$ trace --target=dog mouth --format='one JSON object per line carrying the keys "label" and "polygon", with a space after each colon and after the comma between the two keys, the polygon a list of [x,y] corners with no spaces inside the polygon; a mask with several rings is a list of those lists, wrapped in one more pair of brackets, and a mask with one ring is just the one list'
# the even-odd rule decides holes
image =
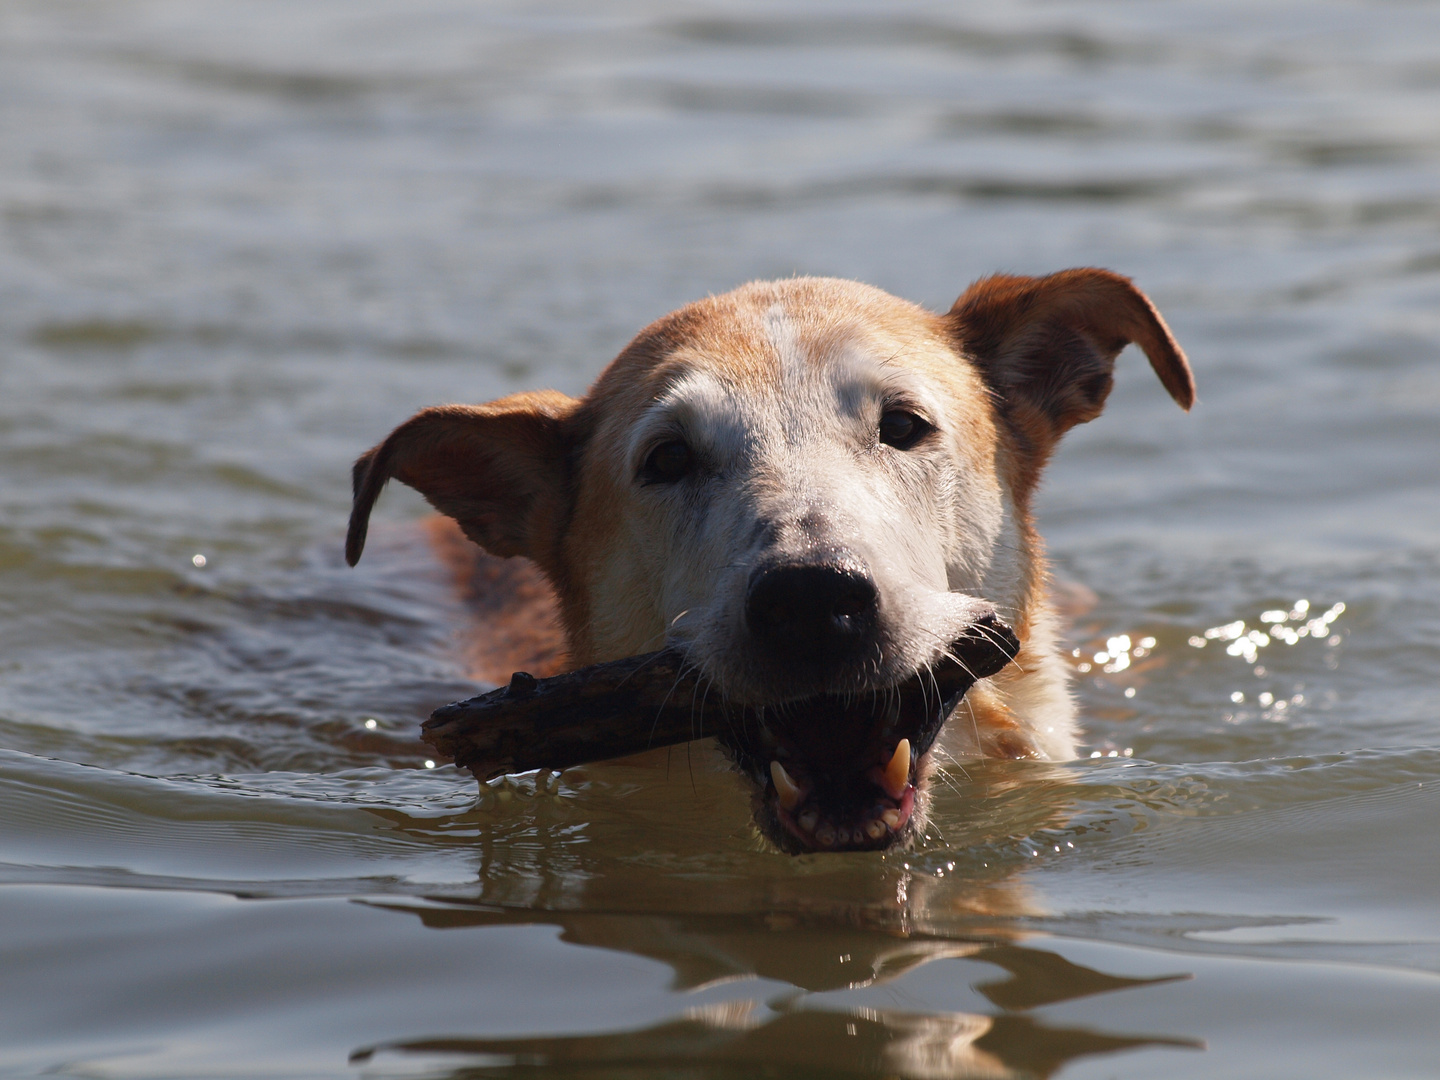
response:
{"label": "dog mouth", "polygon": [[[947,713],[947,702],[921,703],[903,692],[895,700],[882,704],[885,695],[874,695],[874,701],[843,704],[821,698],[795,703],[786,711],[784,724],[767,724],[760,741],[770,744],[766,756],[751,755],[752,767],[745,770],[759,786],[762,821],[773,825],[767,831],[787,850],[852,850],[887,849],[909,833],[919,794],[919,767],[926,753],[924,730],[937,731]],[[823,726],[832,736],[822,741],[793,734],[798,724]],[[769,758],[767,767],[755,768],[765,756]]]}
{"label": "dog mouth", "polygon": [[774,843],[789,852],[882,850],[902,843],[913,834],[917,807],[923,805],[927,758],[948,716],[977,679],[998,673],[1019,651],[1014,635],[997,618],[982,617],[933,664],[896,685],[856,694],[824,694],[776,705],[750,707],[721,739],[738,767],[756,785],[756,821]]}

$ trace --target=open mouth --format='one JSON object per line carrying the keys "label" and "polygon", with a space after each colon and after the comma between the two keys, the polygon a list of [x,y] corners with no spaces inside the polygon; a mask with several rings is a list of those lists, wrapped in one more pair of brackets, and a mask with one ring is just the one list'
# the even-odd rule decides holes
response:
{"label": "open mouth", "polygon": [[[482,780],[538,768],[558,770],[714,735],[756,787],[756,821],[775,844],[788,851],[883,849],[913,833],[917,804],[924,796],[926,758],[951,711],[977,680],[999,673],[1020,651],[1016,637],[993,613],[977,619],[928,666],[891,685],[863,692],[818,695],[765,705],[723,701],[707,723],[698,672],[682,650],[673,648],[598,664],[541,680],[518,671],[507,686],[436,710],[422,728],[422,738],[442,756]],[[701,713],[692,704],[700,693]]]}
{"label": "open mouth", "polygon": [[758,820],[774,842],[788,851],[887,849],[910,835],[924,774],[921,768],[948,716],[976,680],[998,673],[1015,655],[1019,644],[1006,626],[993,616],[978,620],[964,638],[954,643],[940,660],[898,685],[852,695],[822,695],[771,706],[751,706],[720,740],[759,790]]}

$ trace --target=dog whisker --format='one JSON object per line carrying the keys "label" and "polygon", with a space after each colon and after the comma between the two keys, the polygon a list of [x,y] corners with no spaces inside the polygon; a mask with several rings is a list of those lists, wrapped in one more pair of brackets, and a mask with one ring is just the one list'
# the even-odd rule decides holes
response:
{"label": "dog whisker", "polygon": [[[693,303],[643,330],[580,400],[552,392],[521,393],[479,406],[439,406],[419,412],[355,463],[346,560],[359,560],[376,500],[391,478],[409,483],[493,556],[525,556],[554,589],[547,593],[514,584],[485,611],[498,641],[531,640],[510,627],[563,627],[570,658],[582,666],[651,650],[681,660],[659,710],[684,715],[683,686],[690,683],[689,733],[715,735],[753,780],[774,745],[796,766],[781,809],[761,813],[768,836],[789,850],[887,846],[914,835],[928,774],[916,761],[945,761],[968,725],[976,753],[1061,757],[1074,754],[1074,710],[1059,657],[1053,590],[1029,506],[1043,466],[1066,430],[1100,412],[1114,361],[1126,344],[1137,344],[1171,397],[1188,411],[1195,397],[1188,361],[1153,305],[1129,280],[1104,269],[1078,268],[1043,277],[993,276],[974,283],[945,314],[933,314],[867,285],[815,277],[756,283]],[[1005,676],[962,698],[968,720],[951,720],[942,686],[975,674],[988,647],[1006,651]],[[955,626],[988,599],[1001,604],[1024,643],[982,620]]]}

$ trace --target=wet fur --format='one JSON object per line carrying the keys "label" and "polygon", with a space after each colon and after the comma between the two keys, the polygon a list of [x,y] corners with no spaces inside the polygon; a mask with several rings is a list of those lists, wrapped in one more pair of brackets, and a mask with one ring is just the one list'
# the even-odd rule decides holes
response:
{"label": "wet fur", "polygon": [[[755,703],[780,703],[817,692],[888,687],[934,662],[940,649],[992,605],[1023,643],[1014,665],[975,686],[946,727],[941,754],[1062,759],[1074,755],[1074,712],[1032,499],[1042,469],[1065,431],[1098,415],[1111,388],[1114,359],[1126,344],[1138,343],[1171,396],[1187,410],[1195,398],[1189,365],[1155,308],[1127,279],[1107,271],[1081,268],[1039,278],[998,275],[978,282],[940,315],[856,282],[809,278],[754,283],[686,306],[643,329],[579,400],[549,390],[519,394],[482,405],[444,405],[419,412],[358,461],[347,558],[358,560],[374,499],[392,476],[418,489],[472,541],[509,563],[466,553],[444,529],[434,534],[458,580],[494,618],[495,639],[476,656],[478,673],[497,682],[520,666],[540,674],[680,643],[720,694]],[[875,577],[882,611],[873,661],[831,673],[822,687],[771,664],[746,638],[744,592],[758,564],[829,558],[832,551]],[[707,472],[685,490],[636,481],[649,450],[672,437],[685,440]],[[873,437],[879,415],[897,402],[934,424],[933,438],[914,450],[896,451]]]}

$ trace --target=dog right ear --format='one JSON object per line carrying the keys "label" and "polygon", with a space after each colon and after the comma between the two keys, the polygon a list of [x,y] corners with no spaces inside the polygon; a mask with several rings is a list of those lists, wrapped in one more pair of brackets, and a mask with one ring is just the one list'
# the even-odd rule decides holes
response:
{"label": "dog right ear", "polygon": [[998,274],[978,281],[959,298],[945,318],[960,348],[977,364],[1005,411],[1042,462],[1065,430],[1098,416],[1113,384],[1112,373],[1116,357],[1128,343],[1139,344],[1165,388],[1180,406],[1189,411],[1195,400],[1195,384],[1186,357],[1152,302],[1125,277],[1097,268],[1077,268],[1037,278]]}
{"label": "dog right ear", "polygon": [[357,459],[353,472],[353,503],[346,545],[346,562],[355,566],[364,548],[371,511],[382,488],[392,476],[416,489],[439,511],[457,520],[466,535],[495,556],[535,555],[547,519],[558,520],[565,498],[567,465],[574,435],[568,422],[581,402],[556,391],[520,393],[482,405],[447,405],[424,409],[396,429],[386,440]]}

